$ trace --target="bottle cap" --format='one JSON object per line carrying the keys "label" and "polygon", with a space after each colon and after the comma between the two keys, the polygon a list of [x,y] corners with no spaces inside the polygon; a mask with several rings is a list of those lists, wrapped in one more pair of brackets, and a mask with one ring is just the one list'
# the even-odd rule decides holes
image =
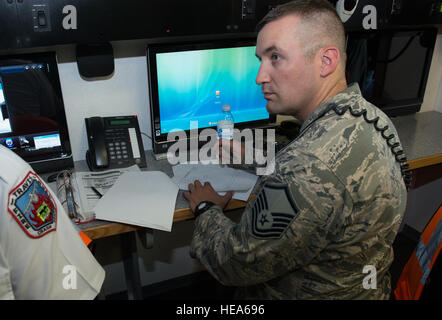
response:
{"label": "bottle cap", "polygon": [[230,111],[230,105],[228,105],[226,104],[222,106],[222,110],[225,111]]}

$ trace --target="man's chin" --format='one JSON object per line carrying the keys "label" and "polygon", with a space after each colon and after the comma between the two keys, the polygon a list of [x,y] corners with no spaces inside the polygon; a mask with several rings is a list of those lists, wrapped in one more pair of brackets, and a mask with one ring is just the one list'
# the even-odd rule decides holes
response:
{"label": "man's chin", "polygon": [[268,100],[266,105],[266,109],[269,114],[275,114],[275,112],[272,107],[273,106],[272,101],[270,101]]}
{"label": "man's chin", "polygon": [[268,113],[271,114],[283,114],[281,109],[279,105],[275,104],[275,102],[268,100],[266,107]]}

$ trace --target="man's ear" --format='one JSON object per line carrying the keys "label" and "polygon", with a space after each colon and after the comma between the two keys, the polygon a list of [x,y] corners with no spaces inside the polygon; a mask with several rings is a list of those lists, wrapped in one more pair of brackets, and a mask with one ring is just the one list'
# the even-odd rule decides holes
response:
{"label": "man's ear", "polygon": [[321,77],[326,77],[334,72],[337,68],[339,64],[340,58],[340,54],[339,50],[335,47],[325,47],[327,48],[322,48],[320,51],[321,65],[320,73]]}

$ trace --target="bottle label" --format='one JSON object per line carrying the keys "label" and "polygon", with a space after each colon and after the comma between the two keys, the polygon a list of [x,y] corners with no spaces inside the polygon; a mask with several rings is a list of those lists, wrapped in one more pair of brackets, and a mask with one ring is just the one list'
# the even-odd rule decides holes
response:
{"label": "bottle label", "polygon": [[217,126],[218,132],[218,136],[219,138],[228,139],[233,139],[234,130],[234,126],[232,122],[233,121],[222,120],[220,121],[218,121]]}

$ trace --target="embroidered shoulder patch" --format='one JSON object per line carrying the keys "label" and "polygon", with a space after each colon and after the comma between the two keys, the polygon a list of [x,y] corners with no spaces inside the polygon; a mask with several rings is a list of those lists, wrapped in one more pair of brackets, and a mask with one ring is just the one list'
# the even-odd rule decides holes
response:
{"label": "embroidered shoulder patch", "polygon": [[27,235],[32,238],[39,238],[56,229],[57,211],[55,203],[45,185],[35,173],[29,172],[23,180],[13,189],[9,192],[8,199],[8,210]]}
{"label": "embroidered shoulder patch", "polygon": [[265,184],[260,193],[259,193],[252,209],[252,234],[257,238],[267,239],[268,238],[280,238],[293,219],[297,216],[298,210],[289,192],[287,185],[271,184]]}

